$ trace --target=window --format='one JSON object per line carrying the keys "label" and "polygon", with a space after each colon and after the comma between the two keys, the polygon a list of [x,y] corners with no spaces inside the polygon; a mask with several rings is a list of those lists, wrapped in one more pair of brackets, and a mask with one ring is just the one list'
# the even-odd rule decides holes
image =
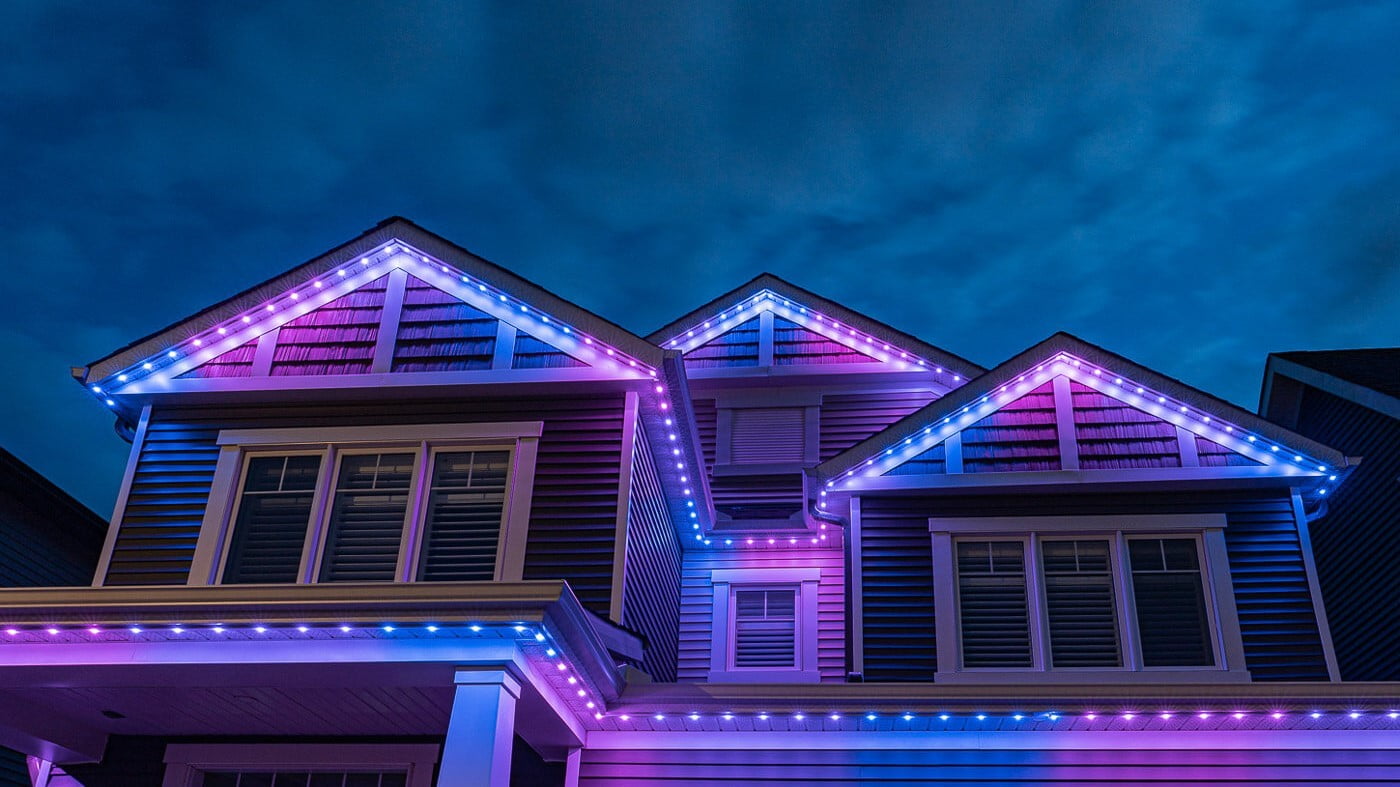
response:
{"label": "window", "polygon": [[797,588],[785,589],[739,590],[734,591],[734,636],[733,667],[738,668],[793,668],[796,664],[796,635],[797,627],[796,610]]}
{"label": "window", "polygon": [[[934,549],[940,680],[955,678],[957,672],[1093,671],[1216,670],[1245,674],[1238,629],[1221,631],[1216,618],[1236,619],[1224,556],[1223,526],[1223,518],[1152,515],[1116,521],[1110,516],[930,520]],[[1209,561],[1213,543],[1220,558]],[[951,568],[940,579],[940,565]]]}
{"label": "window", "polygon": [[434,766],[438,762],[439,746],[429,744],[177,744],[166,746],[165,755],[166,769],[162,787],[428,787],[432,782]]}
{"label": "window", "polygon": [[[520,578],[539,424],[487,424],[432,427],[352,428],[333,430],[262,430],[221,434],[224,446],[199,543],[192,582],[204,576],[227,584],[364,581],[475,581]],[[313,436],[335,438],[318,445],[308,444]],[[228,488],[226,505],[221,506],[220,486]]]}
{"label": "window", "polygon": [[819,680],[817,661],[817,591],[821,576],[818,568],[785,569],[747,568],[710,572],[713,590],[710,682],[815,682]]}

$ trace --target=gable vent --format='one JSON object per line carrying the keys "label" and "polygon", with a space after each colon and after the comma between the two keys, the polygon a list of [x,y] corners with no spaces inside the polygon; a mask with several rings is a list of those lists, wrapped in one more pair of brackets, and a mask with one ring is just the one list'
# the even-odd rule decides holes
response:
{"label": "gable vent", "polygon": [[738,464],[781,463],[802,463],[806,446],[804,408],[746,408],[732,410],[731,443],[731,462]]}
{"label": "gable vent", "polygon": [[795,603],[796,591],[791,589],[741,590],[735,592],[735,641],[734,664],[740,668],[790,668],[796,666],[795,652],[796,634]]}

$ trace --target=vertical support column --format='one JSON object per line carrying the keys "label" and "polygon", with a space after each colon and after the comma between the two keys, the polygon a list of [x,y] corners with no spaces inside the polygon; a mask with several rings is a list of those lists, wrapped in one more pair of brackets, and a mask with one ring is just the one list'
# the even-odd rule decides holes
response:
{"label": "vertical support column", "polygon": [[502,320],[498,320],[496,337],[491,368],[497,370],[507,370],[512,368],[515,347],[518,329]]}
{"label": "vertical support column", "polygon": [[1069,378],[1063,375],[1053,378],[1052,383],[1054,396],[1061,470],[1080,470],[1074,417],[1072,391]]}
{"label": "vertical support column", "polygon": [[1200,463],[1195,434],[1181,427],[1176,427],[1181,467],[1199,467]]}
{"label": "vertical support column", "polygon": [[520,682],[504,670],[462,671],[455,673],[455,695],[437,781],[437,787],[509,787],[516,705],[521,689]]}
{"label": "vertical support column", "polygon": [[775,352],[774,327],[774,313],[770,310],[763,310],[759,316],[759,339],[758,364],[760,368],[772,366]]}
{"label": "vertical support column", "polygon": [[957,609],[957,593],[956,564],[951,533],[946,531],[933,531],[931,535],[932,543],[932,565],[934,585],[935,618],[937,673],[952,673],[960,671],[960,642]]}
{"label": "vertical support column", "polygon": [[264,333],[258,338],[258,342],[254,352],[254,358],[251,373],[252,377],[263,377],[270,376],[277,343],[280,332],[280,326]]}
{"label": "vertical support column", "polygon": [[393,358],[406,291],[407,272],[401,268],[395,268],[388,274],[385,300],[376,337],[376,344],[371,369],[371,373],[386,373],[391,371]]}
{"label": "vertical support column", "polygon": [[564,783],[564,787],[577,787],[580,775],[581,757],[582,748],[572,748],[567,752],[565,764],[566,768]]}
{"label": "vertical support column", "polygon": [[959,474],[964,472],[963,458],[961,438],[961,431],[950,434],[944,441],[945,455],[945,474]]}

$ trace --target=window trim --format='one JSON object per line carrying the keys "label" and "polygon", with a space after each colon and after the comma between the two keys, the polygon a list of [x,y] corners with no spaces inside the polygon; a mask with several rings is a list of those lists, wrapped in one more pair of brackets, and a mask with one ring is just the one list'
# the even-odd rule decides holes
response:
{"label": "window trim", "polygon": [[[934,593],[938,668],[935,679],[946,682],[983,683],[1014,682],[1030,679],[1041,682],[1232,682],[1248,680],[1224,537],[1227,520],[1224,514],[1168,515],[1124,515],[929,518],[934,568]],[[1214,665],[1195,667],[1143,667],[1137,615],[1127,552],[1130,539],[1191,537],[1196,543]],[[1122,667],[1051,667],[1047,603],[1040,544],[1043,540],[1110,540],[1110,556]],[[1030,625],[1032,668],[966,668],[962,666],[961,625],[955,545],[958,540],[1020,541],[1023,545]]]}
{"label": "window trim", "polygon": [[408,774],[406,783],[408,787],[431,787],[434,768],[439,760],[440,746],[433,744],[261,744],[168,744],[164,755],[165,771],[161,787],[196,787],[198,777],[208,770],[277,769],[340,770],[405,768]]}
{"label": "window trim", "polygon": [[347,454],[413,452],[414,468],[403,532],[393,582],[415,581],[422,540],[430,462],[438,452],[460,450],[503,450],[509,452],[509,467],[494,579],[498,581],[522,580],[536,460],[543,422],[458,423],[454,424],[273,429],[222,430],[216,438],[220,451],[190,573],[189,585],[222,584],[247,465],[253,456],[315,454],[323,457],[312,506],[312,513],[296,581],[300,585],[318,581],[331,513],[330,499],[339,473],[340,457]]}
{"label": "window trim", "polygon": [[[821,681],[818,663],[818,590],[821,577],[820,567],[775,569],[747,568],[712,571],[711,638],[710,670],[706,677],[709,682],[747,683],[770,682],[813,683]],[[787,590],[795,590],[794,668],[775,668],[735,667],[736,623],[734,611],[735,593],[740,590]]]}

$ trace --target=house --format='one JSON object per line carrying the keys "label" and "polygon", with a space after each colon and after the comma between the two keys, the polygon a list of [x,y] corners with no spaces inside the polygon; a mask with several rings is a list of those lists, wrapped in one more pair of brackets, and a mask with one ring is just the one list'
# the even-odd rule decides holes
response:
{"label": "house", "polygon": [[[86,585],[90,583],[102,546],[108,523],[8,451],[0,447],[0,587],[42,587]],[[31,781],[25,755],[0,747],[0,787],[28,786]]]}
{"label": "house", "polygon": [[1400,560],[1400,487],[1400,348],[1275,353],[1268,357],[1260,407],[1261,415],[1296,432],[1364,459],[1319,514],[1313,537],[1320,588],[1332,621],[1332,633],[1341,679],[1348,681],[1400,681],[1400,621],[1393,612],[1400,604],[1400,594],[1383,573],[1369,566],[1390,565]]}
{"label": "house", "polygon": [[391,219],[327,253],[76,371],[76,378],[132,433],[132,455],[92,588],[0,593],[0,742],[55,764],[83,785],[531,785],[1152,782],[1352,783],[1400,778],[1400,685],[1340,682],[1311,552],[1311,521],[1354,471],[1349,455],[1069,335],[1057,334],[989,370],[779,279],[761,275],[643,338],[404,220]]}

